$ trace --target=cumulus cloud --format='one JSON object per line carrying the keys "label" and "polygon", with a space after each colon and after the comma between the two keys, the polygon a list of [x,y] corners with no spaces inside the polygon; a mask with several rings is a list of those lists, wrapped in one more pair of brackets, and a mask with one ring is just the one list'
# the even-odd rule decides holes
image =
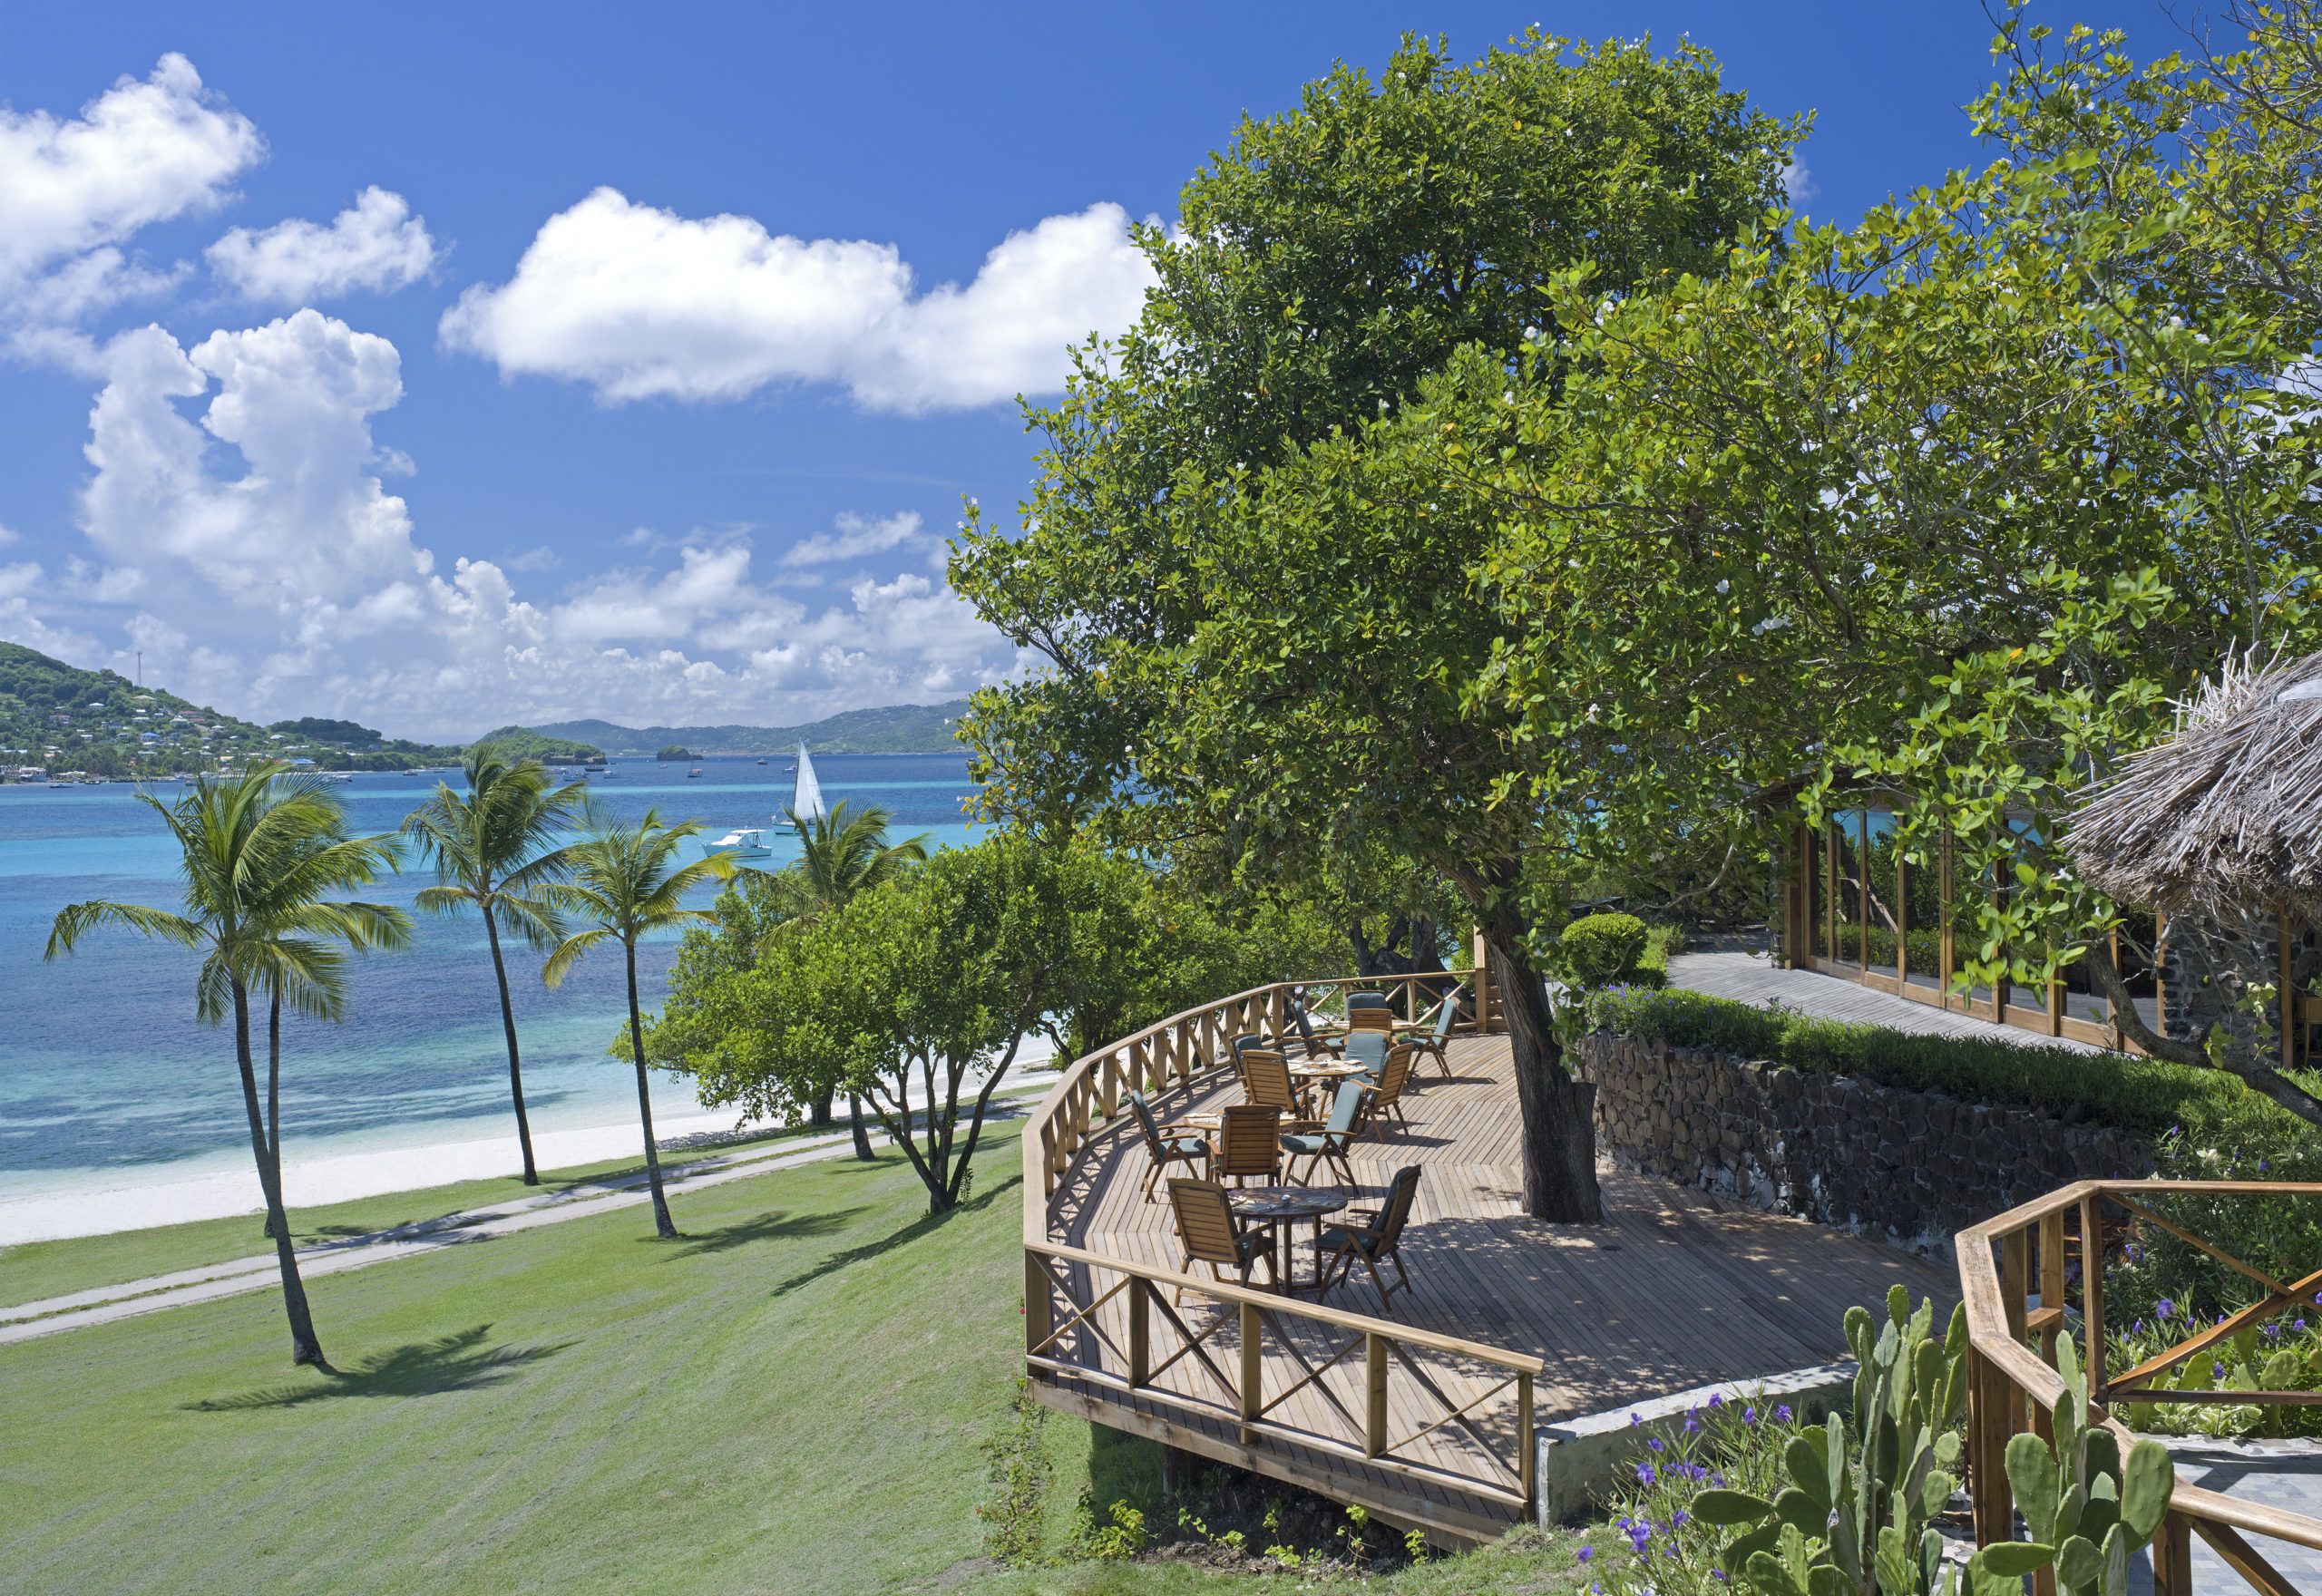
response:
{"label": "cumulus cloud", "polygon": [[[534,561],[454,559],[447,572],[417,540],[406,501],[383,489],[373,420],[401,398],[400,356],[392,344],[308,307],[259,327],[217,332],[188,350],[158,326],[122,334],[103,349],[107,380],[93,408],[81,521],[93,555],[57,576],[31,562],[0,568],[0,625],[9,636],[81,662],[126,665],[132,649],[178,690],[261,719],[317,712],[355,715],[407,735],[463,737],[505,721],[605,715],[644,720],[804,720],[846,707],[945,697],[1011,671],[1015,652],[953,593],[915,574],[857,580],[844,601],[815,612],[756,581],[747,530],[703,531],[678,540],[675,561],[612,569],[547,597],[520,595],[511,573]],[[841,518],[835,537],[895,547],[916,531],[915,517]],[[59,618],[118,624],[125,645],[109,651]]]}
{"label": "cumulus cloud", "polygon": [[1819,186],[1812,180],[1810,171],[1806,164],[1793,156],[1785,161],[1781,177],[1785,198],[1792,206],[1811,199],[1820,193]]}
{"label": "cumulus cloud", "polygon": [[847,511],[836,516],[834,531],[815,533],[787,549],[778,562],[784,568],[800,568],[854,560],[906,545],[929,541],[921,532],[922,518],[917,511],[904,511],[882,520],[869,520]]}
{"label": "cumulus cloud", "polygon": [[755,219],[728,215],[697,220],[634,202],[607,186],[543,224],[505,285],[472,287],[441,320],[444,345],[494,360],[504,376],[542,375],[588,384],[609,404],[658,396],[697,402],[738,399],[776,383],[843,385],[865,408],[904,413],[967,408],[1060,388],[1068,369],[1067,349],[1093,333],[1116,334],[1133,323],[1154,277],[1119,206],[1102,202],[1077,214],[1050,217],[991,249],[974,281],[915,294],[913,274],[893,245],[772,235]]}
{"label": "cumulus cloud", "polygon": [[327,228],[299,219],[289,219],[262,231],[236,227],[205,252],[212,272],[249,298],[287,303],[309,303],[361,290],[392,292],[424,277],[438,259],[435,246],[422,219],[413,216],[405,199],[375,186],[367,188]]}
{"label": "cumulus cloud", "polygon": [[264,142],[252,122],[206,89],[188,58],[172,52],[141,82],[125,76],[67,121],[43,111],[18,112],[0,107],[0,296],[14,320],[52,324],[68,322],[132,295],[168,285],[175,275],[150,271],[130,261],[118,248],[144,226],[216,207],[229,196],[232,179],[264,155]]}

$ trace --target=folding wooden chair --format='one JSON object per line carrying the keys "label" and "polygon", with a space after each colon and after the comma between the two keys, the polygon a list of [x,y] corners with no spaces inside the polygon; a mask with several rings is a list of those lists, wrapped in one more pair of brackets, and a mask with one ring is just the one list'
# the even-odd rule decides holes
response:
{"label": "folding wooden chair", "polygon": [[1414,1046],[1401,1043],[1389,1052],[1376,1085],[1370,1087],[1364,1103],[1361,1128],[1371,1131],[1381,1143],[1385,1142],[1384,1124],[1390,1116],[1407,1134],[1410,1127],[1399,1103],[1409,1080],[1416,1053]]}
{"label": "folding wooden chair", "polygon": [[[1238,1270],[1238,1284],[1249,1285],[1252,1270],[1261,1257],[1266,1261],[1269,1279],[1278,1289],[1280,1282],[1271,1237],[1262,1230],[1246,1229],[1235,1219],[1224,1186],[1209,1182],[1172,1177],[1167,1185],[1185,1257],[1182,1271],[1189,1275],[1195,1262],[1209,1262],[1215,1279],[1224,1281],[1223,1267],[1230,1265]],[[1179,1286],[1176,1296],[1182,1301],[1183,1286]]]}
{"label": "folding wooden chair", "polygon": [[1387,998],[1381,994],[1356,992],[1347,998],[1347,1024],[1349,1035],[1363,1032],[1383,1032],[1391,1036],[1395,1024],[1393,1013]]}
{"label": "folding wooden chair", "polygon": [[[1328,1121],[1320,1126],[1286,1132],[1281,1138],[1288,1179],[1299,1184],[1309,1184],[1317,1166],[1327,1161],[1340,1177],[1340,1183],[1351,1187],[1357,1185],[1349,1157],[1357,1119],[1368,1088],[1361,1078],[1350,1078],[1340,1084]],[[1308,1159],[1304,1174],[1296,1173],[1293,1160],[1302,1154]]]}
{"label": "folding wooden chair", "polygon": [[[1374,1213],[1360,1212],[1353,1216],[1367,1221],[1361,1225],[1327,1227],[1315,1245],[1323,1257],[1320,1260],[1321,1282],[1316,1294],[1318,1301],[1338,1280],[1351,1275],[1352,1262],[1358,1258],[1366,1264],[1385,1309],[1394,1289],[1409,1289],[1410,1283],[1399,1255],[1400,1240],[1412,1205],[1420,1172],[1418,1166],[1405,1166],[1395,1174],[1383,1206]],[[1380,1270],[1381,1263],[1392,1261],[1399,1280],[1390,1287]]]}
{"label": "folding wooden chair", "polygon": [[[1311,1018],[1302,1002],[1293,999],[1288,1006],[1297,1041],[1302,1046],[1306,1057],[1335,1056],[1341,1052],[1341,1045],[1336,1039],[1318,1036],[1313,1030]],[[1286,1034],[1281,1040],[1285,1054],[1291,1037]]]}
{"label": "folding wooden chair", "polygon": [[1346,1039],[1344,1057],[1347,1061],[1362,1065],[1364,1068],[1363,1079],[1371,1085],[1377,1085],[1392,1045],[1390,1034],[1380,1030],[1349,1034]]}
{"label": "folding wooden chair", "polygon": [[1411,1044],[1422,1057],[1430,1058],[1437,1063],[1443,1079],[1452,1078],[1448,1061],[1448,1043],[1458,1022],[1459,1006],[1455,993],[1445,997],[1439,1006],[1432,1028],[1416,1035],[1411,1039]]}
{"label": "folding wooden chair", "polygon": [[1269,1185],[1279,1180],[1281,1158],[1280,1131],[1281,1111],[1272,1105],[1243,1105],[1224,1108],[1213,1168],[1217,1182],[1233,1176],[1239,1183],[1252,1175],[1263,1176]]}
{"label": "folding wooden chair", "polygon": [[1285,1120],[1303,1117],[1295,1087],[1282,1053],[1259,1048],[1244,1048],[1241,1055],[1244,1067],[1243,1081],[1247,1102],[1278,1109]]}
{"label": "folding wooden chair", "polygon": [[1180,1161],[1198,1169],[1201,1176],[1207,1177],[1213,1154],[1205,1136],[1164,1134],[1141,1091],[1132,1089],[1129,1097],[1152,1163],[1142,1186],[1146,1202],[1152,1202],[1152,1190],[1157,1179],[1170,1164]]}

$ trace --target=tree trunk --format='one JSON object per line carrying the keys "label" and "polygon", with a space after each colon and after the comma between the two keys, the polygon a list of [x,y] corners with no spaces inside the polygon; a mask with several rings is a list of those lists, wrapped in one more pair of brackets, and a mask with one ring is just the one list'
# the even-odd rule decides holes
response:
{"label": "tree trunk", "polygon": [[850,1115],[854,1157],[869,1163],[876,1158],[869,1138],[859,1094],[849,1092]]}
{"label": "tree trunk", "polygon": [[[276,1184],[279,1186],[279,1099],[280,999],[278,993],[271,995],[269,1006],[269,1058],[267,1115],[268,1156],[275,1173]],[[268,1241],[276,1237],[273,1216],[270,1208],[262,1232]]]}
{"label": "tree trunk", "polygon": [[1595,1087],[1572,1080],[1554,1032],[1553,1015],[1539,973],[1531,968],[1525,955],[1524,929],[1512,914],[1502,910],[1484,926],[1490,970],[1507,1019],[1523,1125],[1522,1149],[1525,1211],[1537,1219],[1565,1222],[1596,1221],[1603,1216],[1595,1174],[1593,1112]]}
{"label": "tree trunk", "polygon": [[483,910],[496,978],[508,1055],[513,1107],[522,1152],[523,1184],[535,1185],[539,1183],[522,1081],[517,1032],[513,1022],[511,992],[492,907],[488,901]]}
{"label": "tree trunk", "polygon": [[254,1153],[281,1276],[286,1316],[292,1338],[294,1364],[311,1364],[326,1370],[330,1369],[313,1326],[282,1202],[278,1163],[270,1155],[269,1137],[259,1092],[250,1043],[250,1017],[247,988],[238,978],[230,982],[234,1007],[236,1049]]}
{"label": "tree trunk", "polygon": [[816,1126],[827,1126],[834,1123],[834,1109],[835,1086],[822,1092],[810,1107],[810,1124]]}
{"label": "tree trunk", "polygon": [[662,1239],[678,1238],[667,1204],[652,1121],[647,1059],[642,1033],[633,940],[625,940],[629,1006],[645,1158],[658,1234]]}

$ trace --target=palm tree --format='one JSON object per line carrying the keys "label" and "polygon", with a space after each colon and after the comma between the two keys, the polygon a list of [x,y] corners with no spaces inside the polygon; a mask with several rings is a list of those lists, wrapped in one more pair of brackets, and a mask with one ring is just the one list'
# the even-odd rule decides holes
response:
{"label": "palm tree", "polygon": [[561,918],[541,889],[567,874],[569,851],[556,844],[559,830],[587,789],[579,781],[551,791],[548,771],[534,758],[510,764],[495,746],[486,744],[470,749],[463,764],[470,793],[465,798],[440,782],[427,803],[406,817],[401,829],[435,871],[437,884],[418,893],[415,901],[424,911],[449,915],[474,907],[485,924],[500,1001],[525,1184],[539,1183],[522,1081],[518,1037],[501,939],[502,928],[546,953],[565,931]]}
{"label": "palm tree", "polygon": [[238,774],[205,775],[171,805],[141,793],[137,796],[161,814],[181,849],[185,914],[139,904],[95,900],[69,905],[54,918],[44,957],[67,955],[93,928],[115,924],[207,954],[196,980],[197,1017],[213,1025],[230,1015],[253,1150],[278,1257],[295,1363],[328,1367],[311,1320],[282,1202],[278,1129],[261,1111],[251,1046],[250,990],[255,988],[313,1017],[337,1019],[344,1009],[346,950],[405,946],[410,921],[402,910],[364,902],[320,902],[321,894],[371,881],[395,863],[392,837],[349,837],[338,799],[317,781],[288,775],[279,764],[259,764]]}
{"label": "palm tree", "polygon": [[669,860],[679,844],[703,829],[698,821],[666,826],[655,809],[633,823],[592,803],[583,810],[584,835],[566,851],[570,880],[545,889],[559,908],[594,923],[562,939],[541,970],[544,984],[555,988],[587,949],[610,939],[621,942],[626,955],[629,1017],[649,1181],[659,1236],[673,1240],[678,1234],[667,1207],[652,1124],[648,1068],[637,983],[636,945],[645,934],[715,919],[712,911],[684,908],[683,900],[693,889],[711,880],[729,881],[735,872],[731,853],[716,853],[673,870]]}
{"label": "palm tree", "polygon": [[[784,916],[783,927],[804,929],[864,892],[895,881],[907,865],[925,862],[929,832],[891,846],[885,842],[890,813],[875,804],[851,817],[844,799],[825,814],[803,819],[794,808],[785,812],[802,839],[802,858],[776,875],[758,877]],[[858,1095],[850,1091],[850,1121],[854,1155],[865,1161],[874,1158]],[[826,1092],[814,1106],[810,1123],[828,1124],[832,1095]]]}

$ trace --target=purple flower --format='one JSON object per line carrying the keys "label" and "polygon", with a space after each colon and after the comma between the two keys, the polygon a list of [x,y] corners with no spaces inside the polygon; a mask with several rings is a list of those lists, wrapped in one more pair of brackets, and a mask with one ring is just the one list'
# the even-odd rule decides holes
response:
{"label": "purple flower", "polygon": [[1708,1401],[1707,1406],[1713,1409],[1722,1406],[1724,1400],[1721,1393],[1713,1393]]}
{"label": "purple flower", "polygon": [[1640,1484],[1650,1485],[1655,1482],[1656,1471],[1650,1463],[1638,1465],[1636,1471],[1636,1476]]}
{"label": "purple flower", "polygon": [[1629,1415],[1629,1423],[1633,1427],[1641,1424],[1641,1416],[1634,1411]]}
{"label": "purple flower", "polygon": [[2293,1329],[2302,1331],[2307,1328],[2307,1320],[2301,1316],[2293,1322]]}
{"label": "purple flower", "polygon": [[1710,1483],[1712,1486],[1722,1489],[1727,1487],[1727,1479],[1720,1473],[1712,1473],[1709,1476]]}
{"label": "purple flower", "polygon": [[1685,1422],[1683,1428],[1686,1433],[1694,1433],[1700,1431],[1701,1426],[1697,1419],[1689,1416]]}
{"label": "purple flower", "polygon": [[1674,1535],[1676,1528],[1687,1522],[1688,1516],[1684,1511],[1679,1510],[1675,1513],[1668,1528],[1671,1534]]}
{"label": "purple flower", "polygon": [[1578,1562],[1585,1564],[1591,1561],[1594,1555],[1593,1545],[1582,1545],[1576,1555]]}
{"label": "purple flower", "polygon": [[2226,1374],[2221,1363],[2213,1363],[2213,1377],[2222,1379]]}
{"label": "purple flower", "polygon": [[2265,1327],[2265,1333],[2269,1338],[2278,1340],[2281,1333],[2279,1326],[2276,1324],[2269,1324]]}
{"label": "purple flower", "polygon": [[2143,1321],[2140,1319],[2134,1322],[2132,1328],[2132,1336],[2142,1334]]}
{"label": "purple flower", "polygon": [[1792,1410],[1788,1405],[1781,1405],[1775,1408],[1773,1416],[1778,1423],[1790,1423],[1792,1418]]}
{"label": "purple flower", "polygon": [[1649,1449],[1657,1454],[1665,1450],[1663,1442],[1658,1436],[1648,1438],[1647,1445]]}
{"label": "purple flower", "polygon": [[[2169,1299],[2161,1299],[2156,1305],[2157,1318],[2165,1322],[2172,1317],[2175,1311],[2173,1303]],[[2322,1300],[2321,1297],[2317,1300]]]}

